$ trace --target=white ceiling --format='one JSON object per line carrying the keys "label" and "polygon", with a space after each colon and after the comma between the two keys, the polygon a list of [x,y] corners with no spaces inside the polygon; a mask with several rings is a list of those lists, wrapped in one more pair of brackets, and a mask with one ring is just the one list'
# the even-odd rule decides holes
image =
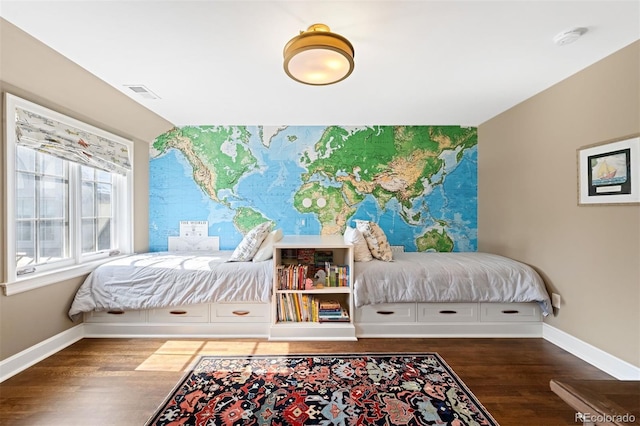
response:
{"label": "white ceiling", "polygon": [[[458,0],[440,1],[166,1],[139,0],[117,1],[58,1],[0,0],[1,16],[174,124],[318,125],[407,124],[442,125],[478,125],[640,38],[640,4],[639,0],[613,1]],[[347,80],[331,86],[316,87],[299,84],[288,78],[282,68],[282,50],[287,41],[313,23],[322,22],[351,41],[355,49],[355,71]],[[554,35],[573,27],[586,27],[589,31],[573,44],[558,46],[553,43]],[[141,99],[124,85],[144,85],[161,97],[156,100]]]}

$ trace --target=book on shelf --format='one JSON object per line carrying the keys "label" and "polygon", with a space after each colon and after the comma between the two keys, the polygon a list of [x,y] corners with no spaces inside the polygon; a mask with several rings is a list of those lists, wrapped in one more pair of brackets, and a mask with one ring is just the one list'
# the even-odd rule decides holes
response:
{"label": "book on shelf", "polygon": [[343,308],[341,304],[337,301],[331,300],[324,300],[319,303],[319,309],[318,318],[319,322],[349,322],[350,318],[347,309]]}
{"label": "book on shelf", "polygon": [[298,263],[302,264],[306,264],[310,265],[314,263],[315,255],[315,249],[311,248],[300,248],[302,249],[297,249],[297,259]]}
{"label": "book on shelf", "polygon": [[325,272],[326,276],[325,281],[325,285],[329,287],[349,287],[349,265],[337,265],[326,262],[325,265]]}
{"label": "book on shelf", "polygon": [[278,265],[276,272],[277,276],[278,290],[304,290],[307,285],[307,280],[309,273],[309,265],[292,264],[290,265]]}
{"label": "book on shelf", "polygon": [[326,315],[320,314],[319,317],[319,322],[349,322],[350,318],[348,312],[344,309],[343,309],[340,315]]}
{"label": "book on shelf", "polygon": [[297,262],[297,251],[298,250],[289,248],[290,249],[282,249],[281,252],[281,259],[283,263],[285,263],[289,264]]}
{"label": "book on shelf", "polygon": [[319,322],[318,311],[318,299],[307,294],[295,293],[284,293],[278,294],[277,313],[278,321],[285,322]]}
{"label": "book on shelf", "polygon": [[328,262],[332,263],[333,261],[333,251],[329,250],[315,250],[314,253],[314,258],[313,262],[317,265],[320,265],[326,263],[324,262]]}
{"label": "book on shelf", "polygon": [[350,318],[348,310],[342,306],[339,302],[335,301],[320,300],[312,295],[301,293],[282,293],[277,295],[277,318],[279,322],[349,322]]}
{"label": "book on shelf", "polygon": [[[283,290],[303,290],[308,289],[308,283],[322,284],[326,287],[349,287],[349,269],[348,265],[337,265],[326,263],[321,266],[305,264],[286,264],[278,265],[277,269],[278,289]],[[308,279],[312,280],[310,283]]]}

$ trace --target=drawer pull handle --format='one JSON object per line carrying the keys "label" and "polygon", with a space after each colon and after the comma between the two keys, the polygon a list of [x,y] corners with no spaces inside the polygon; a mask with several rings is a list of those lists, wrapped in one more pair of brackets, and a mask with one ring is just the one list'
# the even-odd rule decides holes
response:
{"label": "drawer pull handle", "polygon": [[517,310],[502,310],[502,313],[505,314],[517,314],[520,312]]}
{"label": "drawer pull handle", "polygon": [[124,311],[120,310],[110,310],[106,312],[109,314],[116,315],[120,315],[124,314]]}
{"label": "drawer pull handle", "polygon": [[395,313],[394,311],[387,311],[381,310],[376,312],[378,313],[376,314],[385,315],[391,315]]}
{"label": "drawer pull handle", "polygon": [[453,310],[442,310],[438,312],[441,314],[457,314],[457,311]]}
{"label": "drawer pull handle", "polygon": [[169,314],[174,315],[183,315],[187,314],[187,311],[183,310],[173,310],[169,312],[171,313]]}
{"label": "drawer pull handle", "polygon": [[245,316],[251,313],[249,312],[251,311],[241,310],[236,310],[232,312],[232,313],[237,316]]}

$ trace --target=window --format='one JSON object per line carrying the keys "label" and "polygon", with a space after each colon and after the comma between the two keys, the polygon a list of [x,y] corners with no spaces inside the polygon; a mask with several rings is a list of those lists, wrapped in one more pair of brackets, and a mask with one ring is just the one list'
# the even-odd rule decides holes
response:
{"label": "window", "polygon": [[[38,278],[37,287],[85,273],[96,261],[107,260],[111,255],[132,252],[132,173],[129,156],[132,150],[132,142],[11,95],[7,95],[6,187],[7,203],[5,212],[7,235],[7,281],[5,293],[12,284]],[[54,275],[65,271],[65,276]],[[49,274],[51,279],[42,279]]]}
{"label": "window", "polygon": [[15,192],[16,204],[15,214],[16,234],[15,242],[16,250],[16,265],[18,274],[33,270],[36,265],[53,264],[70,258],[69,247],[69,162],[17,145],[15,152],[15,174],[17,183]]}

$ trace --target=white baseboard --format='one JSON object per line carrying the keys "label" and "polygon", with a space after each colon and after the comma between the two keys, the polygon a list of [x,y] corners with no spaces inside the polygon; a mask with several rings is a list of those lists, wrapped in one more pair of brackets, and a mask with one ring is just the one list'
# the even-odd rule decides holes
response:
{"label": "white baseboard", "polygon": [[640,380],[640,368],[633,365],[610,354],[565,332],[545,323],[543,326],[543,338],[588,363],[620,380]]}
{"label": "white baseboard", "polygon": [[[96,324],[87,324],[83,323],[56,335],[0,362],[0,383],[55,353],[86,337],[157,337],[163,334],[156,331],[149,334],[149,330],[136,330],[140,333],[132,333],[132,329],[122,334],[122,330],[109,330],[108,327],[102,329]],[[640,380],[640,368],[618,358],[579,339],[563,331],[544,323],[542,327],[542,338],[552,343],[620,380]],[[494,337],[540,337],[536,329],[526,330],[520,329],[516,330],[502,329],[496,334],[496,330],[475,330],[479,333],[465,333],[460,329],[451,330],[447,333],[416,333],[411,332],[405,336],[398,334],[398,330],[380,330],[379,326],[376,330],[360,326],[358,337],[416,337],[423,334],[419,337],[486,337],[490,335]],[[265,329],[254,330],[253,337],[265,337]],[[209,337],[230,337],[227,333],[217,336],[207,333]],[[204,335],[200,333],[186,333],[200,337]],[[177,335],[170,332],[171,337]],[[247,333],[246,338],[253,334]],[[235,330],[247,332],[249,330]],[[183,332],[188,330],[179,330]]]}
{"label": "white baseboard", "polygon": [[64,331],[22,351],[4,360],[0,361],[0,384],[4,381],[46,358],[80,340],[84,337],[84,323]]}

